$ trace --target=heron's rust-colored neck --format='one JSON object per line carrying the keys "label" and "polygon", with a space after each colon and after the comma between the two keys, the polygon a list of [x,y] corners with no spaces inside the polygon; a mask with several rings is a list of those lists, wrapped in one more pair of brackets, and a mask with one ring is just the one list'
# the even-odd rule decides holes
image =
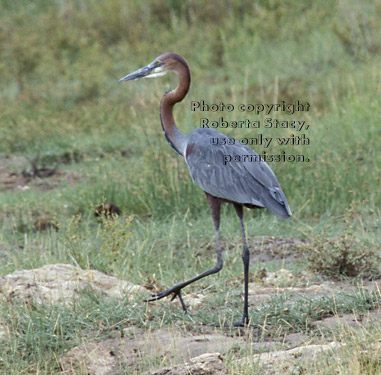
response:
{"label": "heron's rust-colored neck", "polygon": [[168,141],[175,150],[176,151],[183,156],[185,151],[185,136],[177,127],[173,115],[173,108],[176,103],[181,102],[189,91],[190,83],[191,80],[189,67],[184,59],[180,56],[176,54],[169,54],[171,58],[171,62],[168,69],[175,71],[178,77],[178,85],[175,90],[170,91],[163,96],[160,107],[161,123],[166,137]]}

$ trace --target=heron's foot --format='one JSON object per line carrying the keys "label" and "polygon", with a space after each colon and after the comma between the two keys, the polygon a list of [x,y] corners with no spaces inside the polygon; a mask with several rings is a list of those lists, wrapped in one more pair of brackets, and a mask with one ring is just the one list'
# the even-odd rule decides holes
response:
{"label": "heron's foot", "polygon": [[187,312],[187,308],[183,300],[181,293],[181,287],[173,286],[175,287],[173,287],[161,292],[152,294],[150,298],[144,301],[147,302],[151,302],[159,300],[172,294],[173,294],[171,301],[172,301],[178,296],[184,311]]}
{"label": "heron's foot", "polygon": [[250,324],[250,320],[249,320],[248,316],[243,316],[242,320],[238,322],[234,322],[233,325],[235,327],[254,327],[254,325]]}
{"label": "heron's foot", "polygon": [[250,324],[249,320],[244,320],[240,321],[231,323],[226,322],[223,324],[213,325],[220,328],[223,328],[221,327],[232,329],[233,327],[236,328],[260,328],[256,325],[252,324]]}

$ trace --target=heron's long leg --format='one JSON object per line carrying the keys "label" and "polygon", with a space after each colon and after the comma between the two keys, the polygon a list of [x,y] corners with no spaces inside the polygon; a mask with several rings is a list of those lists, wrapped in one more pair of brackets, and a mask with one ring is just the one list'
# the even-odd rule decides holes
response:
{"label": "heron's long leg", "polygon": [[222,253],[219,236],[220,214],[221,200],[206,193],[207,198],[209,203],[214,226],[215,228],[216,244],[216,248],[217,260],[215,265],[210,269],[186,281],[176,284],[170,288],[164,291],[158,293],[152,294],[150,299],[146,300],[148,302],[155,301],[170,295],[173,294],[172,300],[178,296],[185,312],[186,311],[186,307],[181,295],[181,289],[194,282],[200,279],[215,273],[219,272],[223,266]]}
{"label": "heron's long leg", "polygon": [[242,258],[244,266],[244,308],[243,313],[242,322],[234,325],[245,325],[249,324],[248,305],[248,294],[249,272],[249,268],[250,254],[248,246],[246,239],[244,224],[243,217],[243,206],[239,205],[234,205],[237,214],[239,218],[242,233],[243,241],[243,247]]}

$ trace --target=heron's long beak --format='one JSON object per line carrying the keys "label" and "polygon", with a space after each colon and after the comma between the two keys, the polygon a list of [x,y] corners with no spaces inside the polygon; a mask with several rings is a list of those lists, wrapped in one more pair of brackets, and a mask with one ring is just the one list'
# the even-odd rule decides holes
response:
{"label": "heron's long beak", "polygon": [[155,77],[162,75],[163,75],[167,72],[162,69],[163,64],[160,61],[156,60],[155,61],[148,65],[120,79],[119,82],[122,81],[133,80],[146,77],[146,78]]}

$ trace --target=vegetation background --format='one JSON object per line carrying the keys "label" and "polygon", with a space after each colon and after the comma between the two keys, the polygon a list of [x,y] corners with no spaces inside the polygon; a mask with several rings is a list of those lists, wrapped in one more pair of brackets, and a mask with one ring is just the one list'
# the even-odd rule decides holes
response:
{"label": "vegetation background", "polygon": [[[271,236],[305,239],[307,245],[297,251],[306,254],[304,263],[287,265],[297,273],[307,268],[330,278],[354,278],[355,282],[380,277],[380,170],[381,58],[381,4],[379,0],[250,1],[227,0],[195,1],[135,0],[0,0],[0,167],[12,177],[26,176],[44,168],[62,171],[61,177],[45,178],[49,188],[42,189],[39,178],[33,178],[25,188],[10,187],[0,180],[0,276],[19,269],[34,268],[51,263],[71,263],[86,268],[93,268],[157,290],[194,275],[212,264],[215,257],[206,248],[214,248],[213,227],[202,190],[192,183],[185,163],[170,147],[163,136],[159,118],[159,101],[164,91],[175,87],[176,77],[170,74],[160,79],[118,83],[119,78],[147,64],[163,52],[174,51],[185,57],[192,71],[192,87],[184,102],[176,106],[175,115],[179,127],[186,133],[199,126],[200,118],[235,120],[263,120],[267,116],[236,112],[214,113],[190,112],[191,100],[203,100],[208,103],[267,103],[308,101],[312,109],[292,115],[276,114],[277,119],[305,120],[311,126],[305,133],[312,145],[279,147],[274,142],[266,152],[276,154],[284,150],[288,153],[308,155],[310,163],[271,163],[294,214],[289,221],[280,221],[268,212],[246,211],[248,237]],[[76,345],[83,334],[92,335],[82,321],[95,322],[103,312],[112,325],[127,313],[121,311],[112,313],[102,306],[89,315],[59,312],[65,337],[54,337],[52,330],[58,315],[41,310],[2,304],[2,317],[19,333],[4,345],[0,360],[0,372],[8,374],[23,373],[52,373],[58,355]],[[231,244],[239,248],[226,254],[226,267],[221,274],[190,287],[189,292],[209,287],[213,297],[203,311],[194,316],[195,322],[209,322],[224,315],[240,317],[240,305],[224,299],[221,292],[230,287],[238,301],[241,290],[242,269],[240,255],[239,223],[230,207],[224,207],[221,229],[226,248]],[[188,320],[178,308],[164,316],[156,313],[168,309],[167,304],[153,315],[144,308],[130,318],[134,325],[171,324],[174,318]],[[226,129],[225,134],[235,137],[254,137],[257,132],[274,137],[296,133],[291,129]],[[122,217],[108,224],[93,215],[95,208],[103,202],[113,202],[123,211]],[[34,222],[44,216],[52,217],[58,230],[37,231]],[[273,271],[285,266],[275,262],[252,264],[253,275],[263,268]],[[262,154],[263,148],[256,146],[255,150]]]}

